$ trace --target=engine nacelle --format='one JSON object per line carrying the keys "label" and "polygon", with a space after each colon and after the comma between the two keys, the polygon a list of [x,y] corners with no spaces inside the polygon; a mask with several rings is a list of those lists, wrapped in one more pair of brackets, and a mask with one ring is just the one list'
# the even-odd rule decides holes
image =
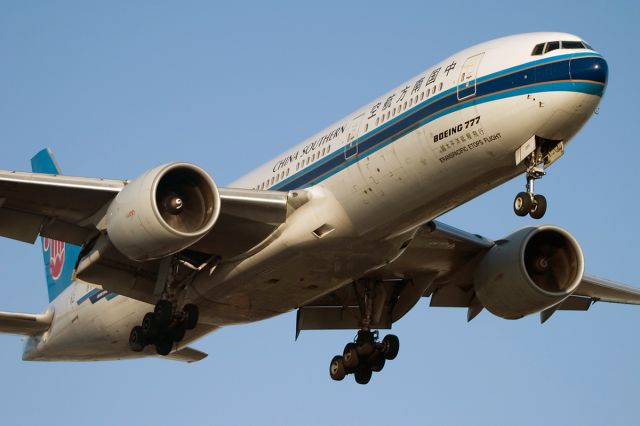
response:
{"label": "engine nacelle", "polygon": [[553,306],[570,296],[581,282],[584,271],[584,262],[583,253],[578,243],[572,235],[559,227],[543,225],[543,226],[525,228],[515,232],[503,240],[497,241],[495,246],[490,249],[477,266],[474,276],[474,283],[476,295],[482,305],[495,315],[508,319],[517,319],[529,314],[536,313]]}
{"label": "engine nacelle", "polygon": [[161,165],[146,172],[125,186],[112,202],[108,209],[106,217],[106,228],[109,239],[120,252],[132,260],[143,261],[165,257],[189,247],[209,232],[217,220],[220,210],[220,196],[216,185],[210,176],[197,166],[187,163],[170,163]]}

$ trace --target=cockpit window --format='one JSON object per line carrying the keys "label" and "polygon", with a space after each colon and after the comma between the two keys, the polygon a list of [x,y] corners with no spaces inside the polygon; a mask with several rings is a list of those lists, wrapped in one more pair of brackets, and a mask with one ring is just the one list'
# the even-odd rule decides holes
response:
{"label": "cockpit window", "polygon": [[562,41],[562,49],[583,49],[585,48],[582,42],[580,41]]}
{"label": "cockpit window", "polygon": [[544,53],[548,53],[549,52],[560,48],[560,43],[557,41],[553,41],[555,42],[550,42],[546,44],[546,47]]}
{"label": "cockpit window", "polygon": [[541,44],[537,44],[534,48],[531,55],[534,56],[541,55],[543,52],[545,43],[539,43]]}
{"label": "cockpit window", "polygon": [[533,49],[531,56],[537,56],[548,53],[548,52],[559,49],[588,49],[593,50],[593,48],[586,43],[582,41],[551,41],[553,42],[541,43],[536,45]]}

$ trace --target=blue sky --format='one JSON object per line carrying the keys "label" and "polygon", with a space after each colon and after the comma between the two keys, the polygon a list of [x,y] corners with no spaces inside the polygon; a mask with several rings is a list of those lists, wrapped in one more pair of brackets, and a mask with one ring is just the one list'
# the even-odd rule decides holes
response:
{"label": "blue sky", "polygon": [[[209,171],[219,184],[225,184],[459,49],[499,36],[538,30],[566,31],[580,35],[604,55],[610,66],[610,84],[598,112],[577,137],[566,154],[537,186],[551,203],[544,221],[565,227],[581,241],[589,272],[640,286],[638,259],[637,111],[635,85],[640,67],[638,51],[640,6],[633,2],[428,2],[233,2],[7,2],[0,2],[0,169],[28,170],[30,157],[44,146],[52,147],[65,174],[129,179],[162,162],[192,161]],[[401,342],[400,355],[364,388],[349,379],[337,384],[328,379],[328,362],[352,336],[351,332],[306,332],[294,343],[294,313],[255,324],[226,328],[194,344],[211,355],[203,362],[187,365],[156,359],[97,363],[27,363],[20,361],[21,338],[0,335],[0,418],[3,424],[142,424],[184,421],[212,424],[396,424],[636,424],[640,377],[639,308],[596,303],[588,313],[558,313],[542,327],[536,316],[509,322],[484,313],[467,325],[465,310],[428,308],[425,300],[393,327]],[[40,311],[47,302],[39,248],[4,239],[0,240],[0,310]],[[532,221],[513,216],[510,203],[525,181],[517,179],[447,214],[445,222],[496,239]]]}

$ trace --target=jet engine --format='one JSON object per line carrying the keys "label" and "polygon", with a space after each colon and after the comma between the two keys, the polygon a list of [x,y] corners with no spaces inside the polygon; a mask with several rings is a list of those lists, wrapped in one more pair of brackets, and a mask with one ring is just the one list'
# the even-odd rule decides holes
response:
{"label": "jet engine", "polygon": [[558,227],[545,225],[536,227],[528,227],[515,232],[504,239],[497,242],[480,261],[473,276],[476,296],[483,306],[497,316],[508,319],[517,319],[529,314],[536,313],[560,303],[574,292],[582,280],[584,269],[583,252],[574,237],[566,231]]}
{"label": "jet engine", "polygon": [[216,185],[210,176],[197,166],[187,163],[171,163],[161,165],[146,172],[125,186],[108,207],[106,218],[106,231],[111,242],[120,252],[132,260],[143,261],[165,257],[189,247],[209,232],[217,220],[220,210],[220,196]]}

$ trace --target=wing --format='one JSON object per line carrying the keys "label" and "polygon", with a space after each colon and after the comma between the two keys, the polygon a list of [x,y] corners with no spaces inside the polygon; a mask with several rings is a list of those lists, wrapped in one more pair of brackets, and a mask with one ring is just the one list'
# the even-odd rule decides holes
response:
{"label": "wing", "polygon": [[[136,262],[125,257],[106,242],[97,238],[104,229],[103,219],[111,202],[130,181],[7,171],[0,171],[0,236],[32,243],[39,236],[80,245],[93,241],[98,247],[93,249],[99,254],[80,262],[77,271],[77,277],[123,295],[152,303],[158,298],[153,292],[160,268],[160,261]],[[186,262],[196,266],[218,259],[247,255],[285,221],[291,210],[305,201],[303,197],[285,192],[219,188],[221,207],[217,223],[210,232],[185,251]],[[135,288],[128,285],[135,281]]]}
{"label": "wing", "polygon": [[[474,283],[474,272],[479,260],[497,243],[478,235],[468,233],[437,221],[432,221],[418,229],[407,248],[396,260],[375,273],[377,277],[381,277],[386,301],[375,328],[391,328],[392,323],[401,318],[423,297],[430,297],[430,307],[455,307],[468,308],[467,319],[472,320],[482,309],[475,298]],[[297,334],[300,330],[323,329],[358,329],[360,322],[359,296],[363,293],[357,282],[353,286],[340,289],[299,309],[296,324]],[[586,311],[595,301],[630,304],[640,304],[640,289],[587,275],[585,275],[573,295],[560,303],[540,313],[541,322],[545,322],[558,310]]]}

